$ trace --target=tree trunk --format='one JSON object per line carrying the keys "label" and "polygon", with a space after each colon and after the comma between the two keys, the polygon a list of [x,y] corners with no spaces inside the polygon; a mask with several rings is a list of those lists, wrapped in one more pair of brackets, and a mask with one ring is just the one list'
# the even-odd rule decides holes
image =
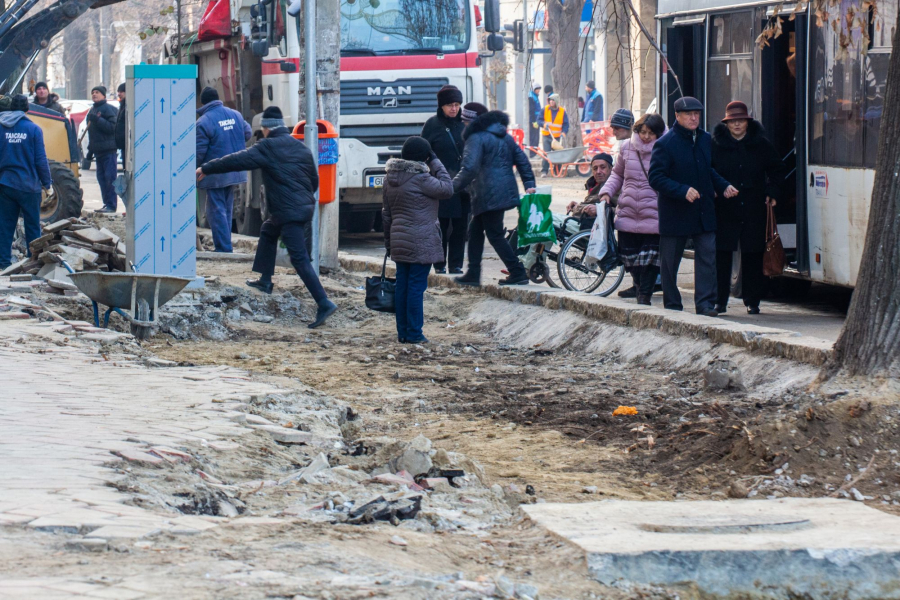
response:
{"label": "tree trunk", "polygon": [[835,345],[833,358],[825,370],[826,375],[841,374],[896,378],[900,376],[900,50],[900,28],[896,28],[893,40],[876,162],[876,173],[872,195],[865,245],[856,286],[845,324]]}
{"label": "tree trunk", "polygon": [[88,98],[88,88],[87,84],[88,72],[88,59],[85,40],[87,34],[85,24],[82,20],[77,20],[63,30],[64,41],[63,58],[66,69],[66,97],[78,99]]}
{"label": "tree trunk", "polygon": [[570,128],[567,137],[567,147],[581,146],[580,112],[577,103],[581,74],[583,41],[580,37],[580,20],[585,0],[568,0],[564,5],[558,0],[547,0],[549,15],[549,38],[555,62],[552,72],[554,91],[560,95],[561,104],[568,115]]}

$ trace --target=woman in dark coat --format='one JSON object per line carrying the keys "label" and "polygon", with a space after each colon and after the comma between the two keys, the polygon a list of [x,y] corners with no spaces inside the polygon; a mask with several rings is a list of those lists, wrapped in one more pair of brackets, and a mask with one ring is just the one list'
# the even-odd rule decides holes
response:
{"label": "woman in dark coat", "polygon": [[[463,98],[461,91],[453,85],[446,85],[437,94],[439,108],[436,115],[428,118],[420,135],[430,143],[432,150],[447,170],[451,178],[456,176],[461,167],[464,143],[462,136],[465,126],[461,117],[461,106]],[[464,252],[466,240],[466,232],[470,203],[467,192],[462,191],[449,198],[440,201],[438,214],[443,246],[443,258],[434,265],[436,273],[444,273],[448,265],[450,274],[461,274],[464,261]]]}
{"label": "woman in dark coat", "polygon": [[396,264],[395,313],[399,343],[428,343],[422,332],[424,321],[423,300],[432,264],[438,261],[443,254],[438,218],[439,202],[453,196],[453,184],[446,170],[433,153],[428,141],[418,136],[411,136],[403,145],[400,159],[391,159],[387,162],[383,196],[383,209],[382,216],[386,249]]}
{"label": "woman in dark coat", "polygon": [[766,241],[767,205],[774,205],[781,192],[780,188],[784,175],[784,165],[759,122],[750,118],[746,104],[735,100],[727,105],[725,119],[713,129],[712,168],[740,191],[736,198],[716,197],[715,204],[717,227],[716,234],[718,297],[716,310],[721,314],[726,311],[731,285],[733,251],[741,250],[743,300],[749,314],[759,314],[759,304],[766,284],[763,272],[763,257]]}

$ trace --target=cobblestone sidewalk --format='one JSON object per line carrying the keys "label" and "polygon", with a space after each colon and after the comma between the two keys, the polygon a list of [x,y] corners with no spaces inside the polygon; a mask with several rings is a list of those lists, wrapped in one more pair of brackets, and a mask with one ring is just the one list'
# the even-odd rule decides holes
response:
{"label": "cobblestone sidewalk", "polygon": [[[120,476],[116,470],[128,467],[123,461],[151,463],[180,460],[176,447],[187,441],[226,448],[229,440],[251,430],[232,421],[234,407],[241,399],[275,390],[249,380],[245,372],[230,368],[158,367],[163,361],[145,361],[120,344],[104,345],[59,334],[54,326],[31,321],[0,322],[0,539],[5,525],[84,534],[84,544],[105,544],[107,539],[135,539],[163,531],[189,534],[216,526],[217,517],[181,516],[166,515],[123,504],[127,497],[110,485]],[[56,578],[12,579],[0,577],[0,598],[48,598],[78,596],[105,598],[139,598],[142,592]]]}

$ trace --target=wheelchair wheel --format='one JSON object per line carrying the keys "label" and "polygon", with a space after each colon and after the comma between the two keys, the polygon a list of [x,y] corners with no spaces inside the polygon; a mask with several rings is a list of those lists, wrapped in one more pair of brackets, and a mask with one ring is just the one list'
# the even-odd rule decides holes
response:
{"label": "wheelchair wheel", "polygon": [[566,289],[587,293],[591,293],[600,288],[600,296],[607,296],[613,292],[623,280],[625,271],[623,265],[618,265],[608,272],[604,272],[598,264],[586,266],[584,261],[587,247],[591,232],[587,230],[574,235],[567,239],[560,252],[557,263],[557,268],[560,280]]}
{"label": "wheelchair wheel", "polygon": [[533,283],[538,284],[546,283],[552,288],[558,288],[559,286],[553,279],[551,275],[551,268],[547,261],[543,260],[538,260],[531,268],[528,274],[529,278]]}

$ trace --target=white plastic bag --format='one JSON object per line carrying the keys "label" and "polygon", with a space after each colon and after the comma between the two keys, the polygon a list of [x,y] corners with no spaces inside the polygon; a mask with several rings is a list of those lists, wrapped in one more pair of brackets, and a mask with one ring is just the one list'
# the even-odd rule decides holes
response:
{"label": "white plastic bag", "polygon": [[276,258],[275,262],[276,266],[289,268],[293,268],[288,251],[281,238],[279,237],[276,248]]}
{"label": "white plastic bag", "polygon": [[586,266],[590,266],[599,262],[604,258],[608,249],[607,238],[607,220],[606,201],[596,203],[597,216],[591,229],[591,233],[585,255],[584,262]]}

